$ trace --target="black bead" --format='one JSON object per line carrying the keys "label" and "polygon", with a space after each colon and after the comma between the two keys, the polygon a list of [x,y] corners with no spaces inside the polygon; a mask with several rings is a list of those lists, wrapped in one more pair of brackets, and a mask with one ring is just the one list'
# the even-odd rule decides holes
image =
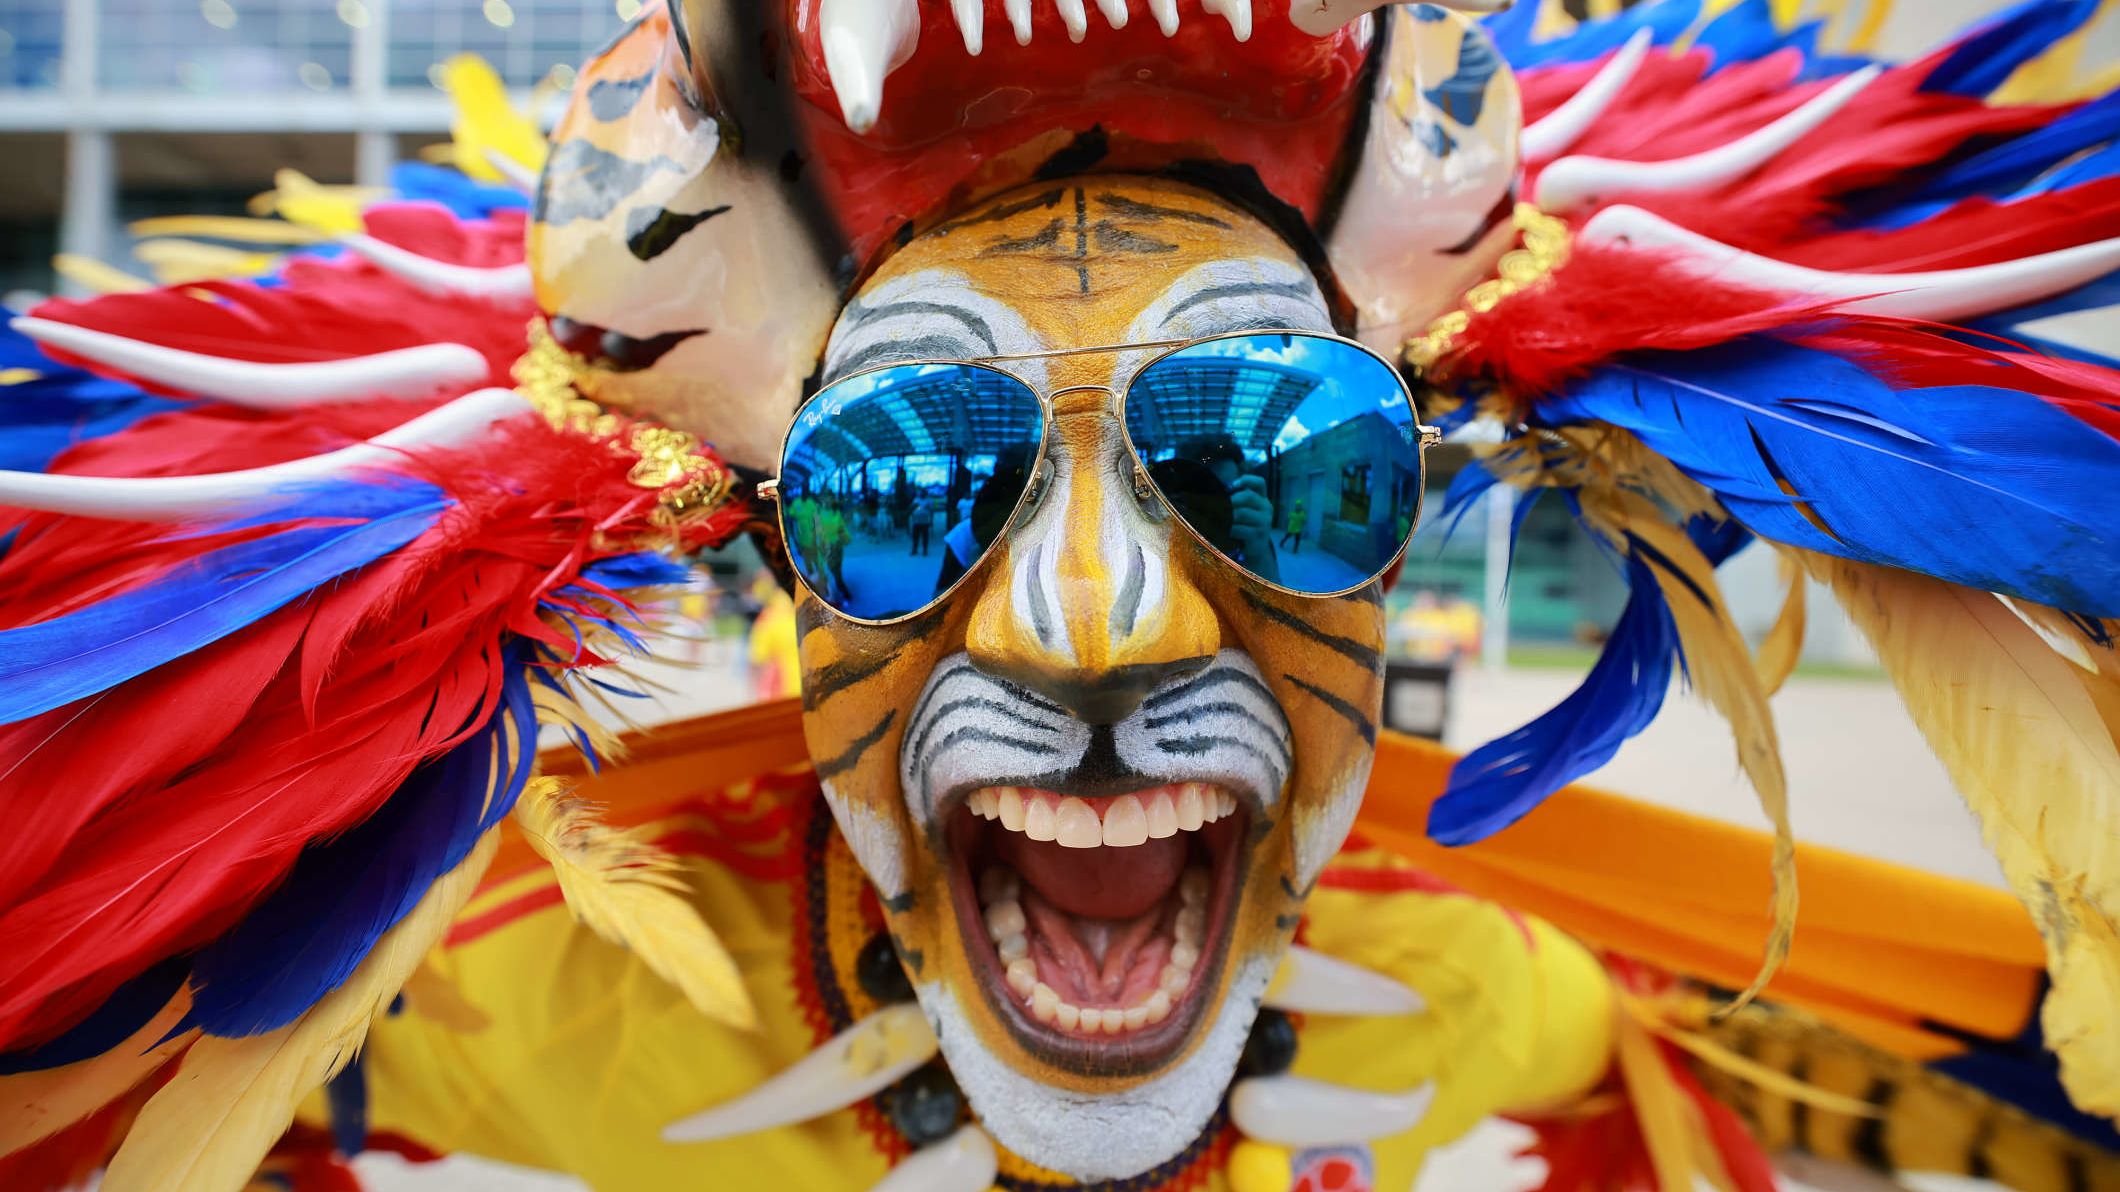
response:
{"label": "black bead", "polygon": [[951,1075],[940,1066],[931,1065],[916,1070],[880,1095],[884,1112],[896,1129],[916,1148],[947,1138],[958,1127],[964,1101]]}
{"label": "black bead", "polygon": [[914,991],[901,963],[893,939],[887,931],[878,930],[863,947],[856,959],[856,978],[862,990],[879,1003],[887,1005],[914,1000]]}
{"label": "black bead", "polygon": [[1297,1049],[1297,1033],[1294,1024],[1287,1014],[1271,1008],[1262,1008],[1257,1015],[1238,1064],[1239,1073],[1248,1076],[1268,1076],[1280,1074],[1291,1068]]}

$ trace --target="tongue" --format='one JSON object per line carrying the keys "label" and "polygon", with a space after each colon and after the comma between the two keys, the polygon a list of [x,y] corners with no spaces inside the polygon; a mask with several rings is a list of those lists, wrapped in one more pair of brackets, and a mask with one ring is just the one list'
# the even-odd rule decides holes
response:
{"label": "tongue", "polygon": [[1034,841],[1020,833],[1001,834],[1002,859],[1051,905],[1072,915],[1100,919],[1129,919],[1139,916],[1167,896],[1184,866],[1187,850],[1185,837],[1175,835],[1132,847],[1068,848],[1051,841]]}

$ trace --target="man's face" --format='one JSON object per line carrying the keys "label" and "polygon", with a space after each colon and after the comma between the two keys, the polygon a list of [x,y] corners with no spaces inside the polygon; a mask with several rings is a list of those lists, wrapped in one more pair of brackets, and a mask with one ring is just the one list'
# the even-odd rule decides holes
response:
{"label": "man's face", "polygon": [[[1381,691],[1382,613],[1375,584],[1339,599],[1278,594],[1209,554],[1136,481],[1112,396],[1150,353],[1133,351],[1010,362],[1003,366],[1055,401],[1042,478],[964,583],[935,610],[886,628],[850,623],[805,592],[799,606],[806,737],[837,821],[880,893],[902,957],[956,1079],[994,1137],[1030,1161],[1086,1179],[1135,1175],[1183,1149],[1213,1115],[1314,878],[1345,837],[1369,771]],[[1173,182],[1114,176],[1048,184],[1005,195],[910,242],[872,279],[834,328],[826,379],[892,361],[971,358],[1272,328],[1331,330],[1316,283],[1293,251],[1247,214]],[[938,498],[937,552],[967,514]]]}

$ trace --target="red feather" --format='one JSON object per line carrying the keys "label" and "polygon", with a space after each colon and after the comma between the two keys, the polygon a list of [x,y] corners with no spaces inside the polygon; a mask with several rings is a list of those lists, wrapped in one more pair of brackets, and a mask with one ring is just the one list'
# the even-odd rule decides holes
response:
{"label": "red feather", "polygon": [[2120,178],[2108,178],[2004,203],[1980,197],[1964,201],[1904,229],[1854,230],[1812,237],[1777,249],[1772,256],[1810,267],[1846,271],[1918,271],[1969,267],[2032,256],[2120,235]]}
{"label": "red feather", "polygon": [[[1824,124],[1757,170],[1723,186],[1684,192],[1607,195],[1607,199],[1639,206],[1728,243],[1774,255],[1778,246],[1800,238],[1840,211],[1839,200],[1846,195],[1905,177],[1908,171],[1924,168],[1969,144],[2045,126],[2072,105],[1990,105],[1975,97],[1919,90],[1935,58],[1887,70]],[[1647,162],[1667,160],[1719,147],[1769,124],[1833,85],[1834,79],[1796,83],[1804,58],[1793,48],[1727,67],[1702,79],[1711,57],[1698,48],[1679,56],[1651,52],[1600,119],[1564,154]],[[1524,82],[1527,119],[1556,105],[1595,72],[1574,66],[1530,73]],[[1527,193],[1537,194],[1536,180],[1547,161],[1527,163]]]}
{"label": "red feather", "polygon": [[[51,300],[34,309],[37,317],[72,323],[154,344],[233,359],[272,362],[325,361],[438,342],[462,343],[483,353],[490,364],[487,384],[508,385],[511,366],[524,349],[523,329],[537,311],[529,295],[502,300],[431,296],[349,252],[334,258],[296,257],[283,269],[283,286],[263,287],[240,281],[205,282],[180,288],[107,295],[85,301]],[[402,204],[367,212],[368,230],[377,238],[448,263],[487,267],[519,263],[523,260],[522,219],[517,213],[485,222],[457,222],[444,209],[425,204]],[[170,391],[108,369],[95,368],[164,394]],[[88,361],[48,348],[53,358],[86,368]]]}
{"label": "red feather", "polygon": [[[62,812],[19,820],[7,854],[35,859],[33,876],[0,905],[0,952],[14,961],[0,977],[0,1051],[32,1044],[63,1030],[150,963],[201,945],[227,929],[279,881],[308,842],[340,833],[372,813],[419,763],[448,750],[491,706],[500,684],[504,635],[543,640],[572,665],[601,660],[574,656],[574,638],[539,617],[539,601],[580,579],[581,568],[649,535],[657,495],[628,481],[632,453],[521,418],[474,447],[420,454],[405,470],[446,490],[459,505],[399,554],[244,631],[250,642],[188,656],[123,689],[16,727],[25,735],[63,724],[64,754],[0,777],[0,806],[23,807],[50,800],[53,767],[69,781]],[[744,515],[735,511],[682,529],[691,544],[727,536]]]}
{"label": "red feather", "polygon": [[1663,255],[1624,246],[1579,244],[1546,283],[1519,292],[1484,312],[1474,313],[1455,350],[1432,371],[1444,386],[1459,378],[1486,378],[1524,399],[1548,394],[1625,351],[1696,349],[1818,316],[1818,307],[1777,294],[1708,283]]}

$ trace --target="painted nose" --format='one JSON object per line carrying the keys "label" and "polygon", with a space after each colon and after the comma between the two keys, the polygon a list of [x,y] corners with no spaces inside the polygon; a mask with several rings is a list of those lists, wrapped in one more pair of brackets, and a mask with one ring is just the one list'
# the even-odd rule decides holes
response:
{"label": "painted nose", "polygon": [[967,652],[979,668],[1041,695],[1088,724],[1111,724],[1127,718],[1157,686],[1207,666],[1221,645],[1216,613],[1178,563],[1172,525],[1146,511],[1131,482],[1131,466],[1116,421],[1105,414],[1056,417],[1049,463],[1054,477],[1035,514],[1008,537],[1008,554],[980,594],[967,631]]}

